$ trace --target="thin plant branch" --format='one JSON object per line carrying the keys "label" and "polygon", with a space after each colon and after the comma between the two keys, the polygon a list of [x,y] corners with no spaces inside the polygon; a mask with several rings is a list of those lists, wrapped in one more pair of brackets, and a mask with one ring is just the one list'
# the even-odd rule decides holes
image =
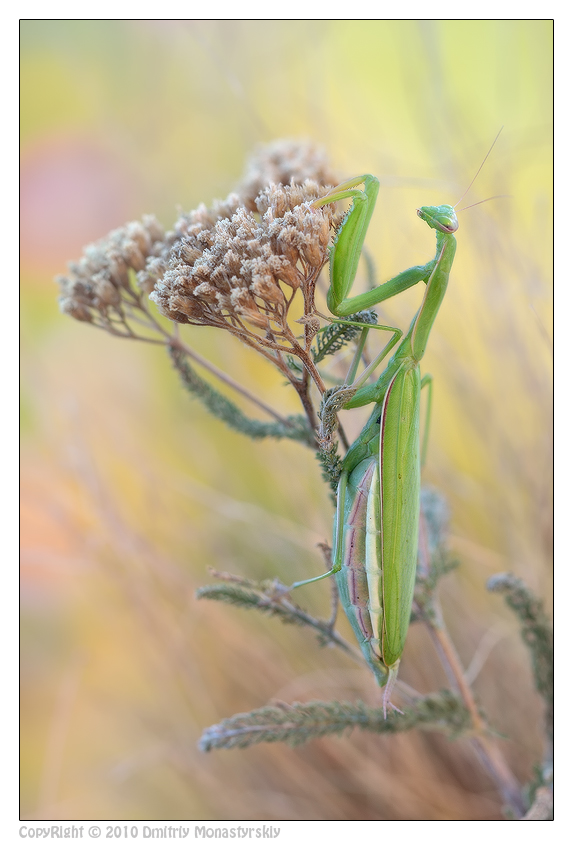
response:
{"label": "thin plant branch", "polygon": [[381,708],[368,707],[361,702],[316,701],[288,704],[282,702],[229,718],[205,730],[199,742],[200,749],[206,752],[216,749],[244,748],[263,742],[286,742],[295,746],[313,739],[329,735],[340,735],[356,728],[380,734],[394,734],[410,730],[415,727],[423,730],[440,732],[452,736],[459,736],[467,730],[468,723],[467,712],[459,700],[447,691],[422,697],[399,713],[395,710],[386,719]]}

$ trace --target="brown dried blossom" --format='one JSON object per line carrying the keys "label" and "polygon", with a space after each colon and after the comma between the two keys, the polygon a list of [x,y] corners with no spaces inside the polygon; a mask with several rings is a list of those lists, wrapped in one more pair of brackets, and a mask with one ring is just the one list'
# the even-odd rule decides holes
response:
{"label": "brown dried blossom", "polygon": [[[311,357],[311,343],[321,324],[315,313],[314,294],[317,278],[327,259],[332,234],[343,219],[336,214],[334,203],[315,209],[312,202],[325,194],[336,180],[330,172],[324,152],[309,142],[279,141],[259,149],[238,192],[221,201],[181,214],[171,231],[165,232],[152,215],[125,225],[84,250],[84,257],[69,266],[69,275],[60,277],[60,310],[78,320],[88,322],[115,335],[182,347],[173,326],[167,330],[147,308],[147,296],[154,301],[161,313],[174,323],[223,327],[275,363],[300,394],[308,416],[314,422],[307,394],[308,375],[321,390],[325,389]],[[295,333],[288,320],[289,310],[297,293],[301,301]],[[302,359],[303,371],[299,379],[282,354],[291,353]],[[145,332],[136,331],[137,325],[145,327]]]}
{"label": "brown dried blossom", "polygon": [[141,222],[133,221],[113,231],[96,243],[86,246],[82,259],[69,263],[69,275],[57,277],[60,288],[59,306],[62,312],[78,320],[92,323],[116,332],[119,324],[126,330],[126,309],[137,303],[139,294],[132,284],[133,275],[143,270],[147,262],[165,248],[165,232],[154,216],[146,215]]}
{"label": "brown dried blossom", "polygon": [[198,256],[205,249],[212,245],[212,232],[215,225],[219,220],[230,218],[241,205],[241,198],[233,192],[223,201],[217,199],[209,209],[202,203],[196,210],[180,215],[175,224],[174,229],[166,234],[163,246],[154,257],[149,258],[144,269],[139,272],[137,279],[139,286],[145,293],[150,294],[154,289],[156,282],[162,278],[167,269],[171,256],[172,250],[180,244],[183,238],[188,238],[194,241]]}
{"label": "brown dried blossom", "polygon": [[[324,194],[326,189],[308,180],[302,185],[271,185],[261,192],[256,201],[257,215],[238,203],[236,195],[231,195],[224,205],[209,213],[204,207],[189,215],[186,234],[172,246],[166,270],[156,277],[155,288],[150,297],[164,315],[175,322],[216,326],[228,329],[244,339],[256,337],[260,344],[275,346],[271,338],[293,338],[286,318],[294,295],[301,287],[305,302],[305,316],[312,314],[314,287],[317,276],[327,259],[331,232],[337,221],[333,204],[314,209],[311,202]],[[223,206],[227,213],[236,208],[228,217],[220,215]],[[254,335],[252,328],[260,330]]]}
{"label": "brown dried blossom", "polygon": [[[220,326],[240,334],[245,332],[244,321],[257,330],[284,333],[288,309],[294,292],[304,286],[305,306],[302,322],[308,333],[316,323],[311,302],[316,276],[326,260],[330,231],[336,223],[332,206],[312,210],[309,203],[323,194],[334,181],[323,150],[310,142],[281,140],[259,148],[249,165],[239,193],[230,194],[226,199],[181,215],[172,230],[166,233],[154,217],[148,216],[110,232],[105,238],[85,248],[83,258],[69,265],[69,275],[59,277],[61,310],[72,317],[120,333],[133,334],[126,321],[135,308],[145,311],[140,293],[150,294],[162,313],[175,322]],[[136,273],[137,288],[132,284]]]}
{"label": "brown dried blossom", "polygon": [[241,197],[245,206],[254,213],[257,209],[257,197],[269,184],[291,185],[292,183],[301,185],[309,179],[324,187],[335,185],[339,181],[331,170],[325,150],[309,141],[281,139],[259,147],[248,161],[246,174],[240,188]]}

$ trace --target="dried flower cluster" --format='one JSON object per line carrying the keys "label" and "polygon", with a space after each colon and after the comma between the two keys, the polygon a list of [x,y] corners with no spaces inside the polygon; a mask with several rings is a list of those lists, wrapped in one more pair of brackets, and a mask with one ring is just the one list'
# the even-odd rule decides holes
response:
{"label": "dried flower cluster", "polygon": [[137,305],[140,296],[132,283],[132,274],[142,271],[149,259],[165,248],[165,232],[154,216],[148,215],[143,218],[142,222],[134,221],[109,233],[105,238],[85,248],[83,257],[78,261],[69,264],[70,275],[57,277],[61,293],[59,301],[61,311],[80,321],[93,323],[118,334],[118,326],[130,333],[126,321],[126,311]]}
{"label": "dried flower cluster", "polygon": [[253,336],[253,332],[245,323],[274,337],[290,337],[287,321],[288,310],[295,292],[301,287],[311,309],[315,281],[327,258],[331,232],[336,222],[332,204],[315,210],[310,203],[324,194],[324,189],[315,182],[307,181],[302,185],[271,185],[259,194],[256,205],[259,218],[241,204],[238,195],[231,195],[226,202],[211,210],[200,208],[189,216],[187,232],[171,249],[167,268],[160,267],[157,260],[152,266],[158,270],[151,298],[166,317],[177,322],[225,327],[241,336]]}
{"label": "dried flower cluster", "polygon": [[78,320],[90,322],[115,334],[136,337],[128,320],[134,318],[150,326],[154,322],[142,299],[142,294],[149,294],[162,314],[174,322],[225,328],[250,345],[298,354],[302,352],[287,321],[289,307],[297,290],[303,291],[305,340],[314,332],[314,285],[327,258],[331,234],[339,223],[332,204],[316,209],[311,206],[335,180],[328,168],[325,154],[313,144],[280,140],[260,149],[251,162],[239,192],[180,216],[171,232],[165,232],[153,216],[126,225],[86,248],[82,260],[69,266],[69,276],[59,277],[61,310]]}
{"label": "dried flower cluster", "polygon": [[258,148],[247,164],[246,175],[240,187],[240,195],[245,206],[251,211],[257,211],[256,200],[261,191],[271,184],[287,186],[292,183],[301,185],[309,179],[324,187],[335,185],[339,181],[331,170],[325,150],[309,142],[304,143],[294,140],[281,139]]}

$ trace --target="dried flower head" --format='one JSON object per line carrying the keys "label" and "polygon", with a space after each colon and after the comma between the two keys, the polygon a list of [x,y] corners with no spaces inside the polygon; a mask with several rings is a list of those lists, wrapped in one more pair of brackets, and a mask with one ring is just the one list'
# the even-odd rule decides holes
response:
{"label": "dried flower head", "polygon": [[[327,259],[331,232],[337,221],[333,204],[316,209],[310,204],[324,193],[324,188],[309,180],[302,185],[270,185],[259,194],[256,202],[257,216],[240,203],[235,194],[209,211],[203,207],[187,216],[187,233],[173,244],[165,271],[156,277],[155,288],[150,297],[165,316],[176,322],[216,326],[229,329],[244,339],[256,337],[260,343],[273,346],[268,336],[293,337],[287,323],[287,313],[295,292],[301,288],[311,311],[313,306],[312,297],[317,276]],[[255,335],[251,328],[259,329]]]}
{"label": "dried flower head", "polygon": [[109,233],[106,237],[84,249],[84,256],[77,262],[69,263],[69,275],[57,277],[60,288],[59,304],[61,311],[81,321],[90,322],[116,332],[119,324],[125,329],[126,308],[130,308],[137,302],[139,295],[132,282],[135,273],[142,271],[147,261],[165,248],[165,232],[154,216],[146,215],[141,222],[133,221]]}
{"label": "dried flower head", "polygon": [[[321,325],[315,313],[314,294],[317,277],[327,260],[331,236],[341,223],[333,203],[314,209],[313,202],[324,195],[337,180],[329,170],[325,153],[310,142],[278,141],[258,150],[237,193],[230,194],[226,199],[180,215],[172,230],[165,232],[153,216],[127,224],[86,249],[80,261],[69,265],[70,273],[58,279],[61,288],[60,307],[63,312],[119,336],[143,339],[172,346],[180,344],[173,326],[167,330],[147,308],[147,297],[154,301],[161,313],[174,323],[215,326],[226,329],[275,363],[306,400],[306,374],[299,378],[282,353],[292,353],[302,359],[305,370],[322,390],[322,382],[312,360],[311,343]],[[289,310],[297,292],[301,301],[295,334],[288,320]]]}
{"label": "dried flower head", "polygon": [[296,184],[301,185],[309,179],[322,187],[335,185],[339,181],[331,171],[325,150],[309,141],[291,140],[282,139],[259,147],[248,161],[246,174],[240,188],[241,200],[250,211],[257,211],[257,195],[271,184],[279,184],[285,186]]}
{"label": "dried flower head", "polygon": [[212,244],[212,232],[215,225],[218,221],[230,218],[241,205],[239,195],[232,193],[224,201],[216,200],[209,209],[203,203],[195,210],[180,215],[175,224],[173,230],[166,233],[162,247],[156,251],[155,255],[148,258],[144,269],[138,272],[137,279],[139,287],[147,294],[151,294],[157,282],[162,279],[168,268],[172,255],[172,251],[182,244],[183,238],[194,242],[198,257],[201,252]]}

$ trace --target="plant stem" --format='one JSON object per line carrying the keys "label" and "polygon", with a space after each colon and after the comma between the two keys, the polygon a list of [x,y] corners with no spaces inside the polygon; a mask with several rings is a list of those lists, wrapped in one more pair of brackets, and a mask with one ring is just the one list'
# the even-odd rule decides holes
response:
{"label": "plant stem", "polygon": [[249,391],[224,372],[183,343],[178,337],[166,331],[149,310],[139,296],[136,304],[145,314],[151,324],[165,339],[166,344],[177,347],[193,360],[244,397],[284,425],[288,426],[289,422],[272,408]]}
{"label": "plant stem", "polygon": [[227,374],[197,353],[177,338],[170,337],[169,344],[181,350],[189,357],[198,364],[203,367],[237,392],[271,416],[285,425],[289,425],[288,421],[262,400],[257,397]]}
{"label": "plant stem", "polygon": [[475,734],[471,740],[472,746],[490,773],[506,803],[510,806],[516,818],[521,818],[525,810],[520,784],[511,771],[498,747],[488,734],[488,726],[480,713],[474,696],[465,676],[462,664],[445,625],[439,600],[434,594],[431,606],[432,613],[424,613],[423,618],[436,647],[452,688],[460,694],[470,714]]}

